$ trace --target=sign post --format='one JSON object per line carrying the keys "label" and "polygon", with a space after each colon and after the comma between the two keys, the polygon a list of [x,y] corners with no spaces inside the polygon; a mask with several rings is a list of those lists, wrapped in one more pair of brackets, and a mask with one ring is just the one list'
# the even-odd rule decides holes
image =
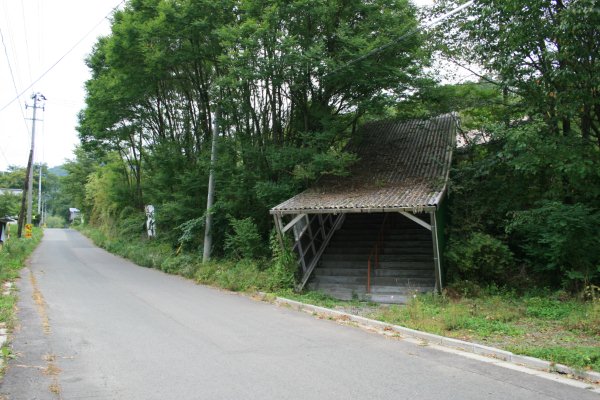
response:
{"label": "sign post", "polygon": [[32,226],[34,226],[30,223],[26,223],[28,224],[25,224],[25,238],[27,239],[31,239],[32,237]]}

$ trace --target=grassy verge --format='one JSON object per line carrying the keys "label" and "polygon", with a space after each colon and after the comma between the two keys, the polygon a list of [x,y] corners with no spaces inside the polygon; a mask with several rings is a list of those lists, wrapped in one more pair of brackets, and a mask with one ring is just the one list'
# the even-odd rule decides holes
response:
{"label": "grassy verge", "polygon": [[[0,291],[5,292],[6,290],[7,294],[0,294],[0,327],[12,330],[16,320],[15,316],[17,296],[14,290],[10,290],[5,287],[6,282],[12,282],[19,276],[19,272],[25,264],[26,260],[37,246],[42,238],[43,232],[40,228],[33,228],[33,239],[18,239],[15,234],[12,238],[5,243],[0,251]],[[2,357],[7,357],[11,354],[8,347],[5,346],[0,349]]]}
{"label": "grassy verge", "polygon": [[564,364],[578,369],[600,371],[600,301],[583,302],[576,299],[558,298],[556,294],[548,292],[517,296],[511,293],[488,293],[476,298],[450,299],[446,297],[429,295],[417,296],[406,306],[395,306],[383,307],[373,312],[368,317],[424,331],[501,348],[520,354],[541,358],[552,362]]}
{"label": "grassy verge", "polygon": [[201,283],[236,291],[252,292],[257,290],[315,305],[342,310],[367,317],[424,331],[501,348],[520,354],[537,357],[584,370],[600,370],[600,301],[584,302],[569,298],[560,293],[542,292],[519,296],[511,292],[491,289],[474,298],[451,299],[445,296],[424,295],[416,296],[407,306],[383,305],[353,301],[340,301],[319,293],[311,292],[300,294],[293,292],[293,275],[287,262],[263,260],[217,261],[202,265],[200,257],[187,254],[176,255],[170,247],[156,242],[110,239],[97,229],[86,227],[81,230],[98,245],[109,251],[130,259],[139,265],[159,269],[168,273],[178,274]]}
{"label": "grassy verge", "polygon": [[565,297],[564,293],[540,292],[518,296],[511,292],[488,291],[475,298],[453,298],[429,294],[415,296],[408,305],[385,305],[353,301],[349,302],[336,300],[322,294],[311,292],[299,294],[289,290],[276,293],[277,295],[306,303],[352,313],[373,319],[427,332],[504,349],[515,353],[539,358],[553,362],[567,365],[580,370],[592,370],[600,372],[600,301],[581,301],[577,299]]}
{"label": "grassy verge", "polygon": [[290,261],[283,259],[271,260],[217,260],[206,263],[202,263],[201,255],[187,254],[177,254],[169,245],[155,241],[143,240],[127,240],[120,238],[110,238],[100,230],[93,227],[86,226],[77,228],[91,239],[94,243],[110,252],[129,259],[141,266],[158,269],[167,273],[180,275],[200,283],[235,291],[249,292],[254,291],[274,291],[293,286],[293,272]]}

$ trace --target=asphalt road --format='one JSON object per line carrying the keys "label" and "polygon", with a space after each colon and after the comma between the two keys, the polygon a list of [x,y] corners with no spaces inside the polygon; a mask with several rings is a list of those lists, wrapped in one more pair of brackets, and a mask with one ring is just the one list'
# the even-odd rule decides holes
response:
{"label": "asphalt road", "polygon": [[17,357],[10,362],[0,392],[6,400],[65,399],[181,400],[194,399],[510,399],[533,399],[598,400],[600,396],[589,391],[399,340],[391,339],[353,327],[315,318],[310,315],[195,284],[181,278],[137,266],[97,248],[76,231],[48,229],[28,268],[23,270],[20,282],[19,318],[21,322],[11,342]]}

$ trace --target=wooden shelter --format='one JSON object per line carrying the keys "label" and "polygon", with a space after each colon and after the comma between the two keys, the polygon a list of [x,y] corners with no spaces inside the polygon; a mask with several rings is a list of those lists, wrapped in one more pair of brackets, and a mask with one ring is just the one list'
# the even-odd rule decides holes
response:
{"label": "wooden shelter", "polygon": [[411,291],[442,290],[442,264],[440,259],[443,215],[441,210],[446,189],[458,124],[456,114],[447,114],[427,120],[417,120],[405,122],[385,121],[369,123],[362,127],[360,139],[349,144],[348,149],[358,155],[359,160],[346,177],[325,176],[314,186],[271,209],[280,238],[291,230],[294,235],[294,248],[302,273],[299,290],[307,284],[340,298],[356,297],[385,302],[402,302]]}

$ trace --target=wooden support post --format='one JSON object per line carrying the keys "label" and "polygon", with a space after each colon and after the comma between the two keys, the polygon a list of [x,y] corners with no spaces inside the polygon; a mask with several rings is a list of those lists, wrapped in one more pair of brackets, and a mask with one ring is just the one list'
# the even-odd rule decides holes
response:
{"label": "wooden support post", "polygon": [[282,249],[282,251],[286,251],[284,242],[282,226],[282,222],[281,215],[275,214],[273,216],[276,230],[279,242]]}
{"label": "wooden support post", "polygon": [[324,219],[322,214],[318,214],[319,222],[319,226],[321,234],[322,239],[324,240],[326,236],[325,226],[325,222],[328,217],[328,216],[325,218]]}
{"label": "wooden support post", "polygon": [[[314,234],[312,230],[311,222],[312,222],[308,216],[307,217],[307,224],[308,232],[310,240],[310,245],[312,249],[313,253],[313,256],[316,255],[317,251],[314,244],[315,238]],[[314,215],[313,218],[315,218]]]}
{"label": "wooden support post", "polygon": [[[334,234],[344,220],[344,214],[340,214],[334,221],[334,222],[326,236],[323,242],[317,251],[317,252],[311,261],[308,265],[303,264],[304,272],[303,278],[296,288],[296,291],[301,291],[307,282],[311,274],[319,260]],[[300,245],[300,242],[297,243]],[[304,259],[301,260],[304,262]]]}
{"label": "wooden support post", "polygon": [[441,265],[439,245],[438,235],[437,228],[435,211],[430,212],[431,224],[431,228],[433,247],[434,257],[435,279],[435,289],[439,294],[442,290],[441,269]]}

